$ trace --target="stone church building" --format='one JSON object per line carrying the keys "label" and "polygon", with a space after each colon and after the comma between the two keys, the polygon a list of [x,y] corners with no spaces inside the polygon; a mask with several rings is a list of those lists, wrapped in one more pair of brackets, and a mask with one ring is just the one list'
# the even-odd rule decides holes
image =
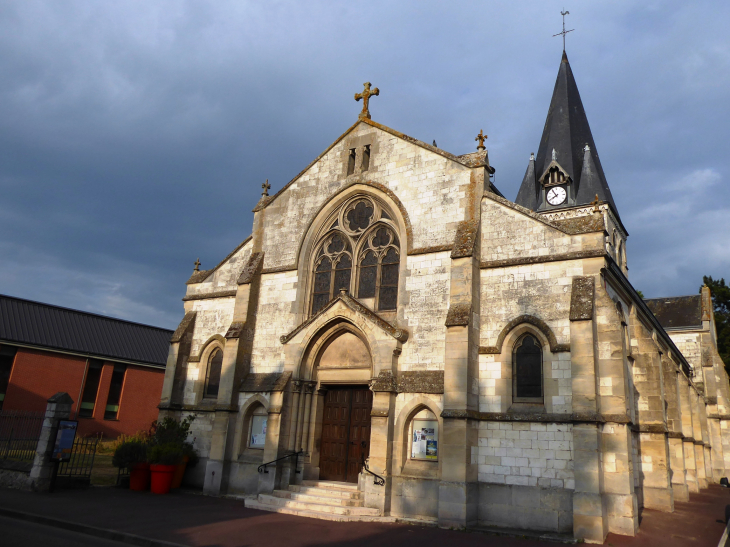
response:
{"label": "stone church building", "polygon": [[172,338],[160,407],[160,416],[196,415],[192,430],[202,461],[185,479],[211,495],[241,495],[251,507],[338,520],[418,519],[456,528],[487,526],[549,531],[601,543],[609,532],[634,536],[643,507],[673,512],[674,504],[727,475],[730,468],[729,381],[715,346],[715,330],[709,289],[694,297],[643,301],[628,280],[627,230],[612,197],[567,56],[563,54],[538,153],[531,158],[515,202],[505,198],[491,181],[492,168],[481,131],[476,151],[457,156],[371,120],[368,103],[379,91],[365,83],[362,112],[355,124],[274,196],[268,196],[268,183],[255,211],[252,233],[213,269],[193,271],[184,299],[185,315]]}

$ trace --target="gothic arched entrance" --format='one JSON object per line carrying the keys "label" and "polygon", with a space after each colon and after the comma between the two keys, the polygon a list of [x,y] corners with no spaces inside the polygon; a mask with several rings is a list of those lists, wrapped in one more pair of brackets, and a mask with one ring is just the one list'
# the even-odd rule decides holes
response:
{"label": "gothic arched entrance", "polygon": [[369,456],[370,440],[370,426],[373,395],[368,385],[372,368],[372,362],[369,350],[363,340],[348,328],[330,338],[319,353],[316,363],[315,370],[323,400],[323,405],[319,462],[319,478],[324,480],[356,482],[364,461]]}

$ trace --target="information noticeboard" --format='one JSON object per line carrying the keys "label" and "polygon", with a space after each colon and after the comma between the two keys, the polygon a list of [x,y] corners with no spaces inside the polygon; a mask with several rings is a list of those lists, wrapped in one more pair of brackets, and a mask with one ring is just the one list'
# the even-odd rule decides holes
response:
{"label": "information noticeboard", "polygon": [[51,461],[62,462],[66,462],[70,461],[74,442],[78,424],[78,421],[68,420],[60,420],[51,457]]}

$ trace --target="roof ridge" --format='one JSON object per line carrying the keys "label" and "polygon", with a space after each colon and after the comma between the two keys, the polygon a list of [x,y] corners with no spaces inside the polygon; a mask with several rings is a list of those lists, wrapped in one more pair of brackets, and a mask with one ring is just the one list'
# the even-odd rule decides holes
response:
{"label": "roof ridge", "polygon": [[166,329],[164,328],[128,320],[86,311],[53,304],[46,303],[4,294],[0,294],[0,299],[4,298],[33,304],[48,308],[56,309],[99,318],[122,323],[173,333],[175,329]]}

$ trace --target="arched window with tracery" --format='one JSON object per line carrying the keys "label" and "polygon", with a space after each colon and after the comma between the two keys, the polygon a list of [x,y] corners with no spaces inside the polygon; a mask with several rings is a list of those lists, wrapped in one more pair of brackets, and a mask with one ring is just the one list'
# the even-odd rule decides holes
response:
{"label": "arched window with tracery", "polygon": [[322,244],[317,255],[315,270],[312,309],[312,314],[316,313],[321,309],[337,294],[340,289],[350,290],[352,262],[352,254],[351,245],[347,237],[339,231],[333,231]]}
{"label": "arched window with tracery", "polygon": [[542,347],[539,341],[530,334],[526,334],[518,340],[513,349],[513,399],[517,402],[542,402],[543,392]]}
{"label": "arched window with tracery", "polygon": [[328,217],[324,225],[329,227],[319,239],[313,264],[313,279],[311,305],[311,313],[316,314],[343,289],[361,299],[373,299],[371,304],[374,310],[396,310],[400,263],[400,241],[398,237],[398,228],[387,208],[378,201],[368,196],[357,196],[347,201]]}
{"label": "arched window with tracery", "polygon": [[400,257],[399,250],[399,241],[391,229],[386,226],[377,226],[366,238],[360,252],[360,271],[358,289],[358,298],[376,298],[375,307],[378,310],[395,310],[397,305],[397,297]]}

